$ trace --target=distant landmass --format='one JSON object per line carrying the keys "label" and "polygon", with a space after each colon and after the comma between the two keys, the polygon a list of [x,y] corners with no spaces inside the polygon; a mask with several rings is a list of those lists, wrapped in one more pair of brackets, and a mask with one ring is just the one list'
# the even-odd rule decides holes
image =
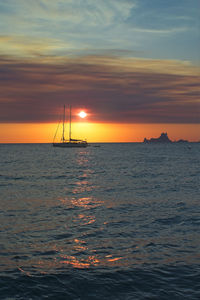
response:
{"label": "distant landmass", "polygon": [[150,139],[144,138],[144,141],[142,142],[147,143],[185,143],[186,141],[186,143],[189,141],[181,139],[177,141],[173,141],[168,138],[168,134],[166,133],[161,133],[160,137],[156,138],[152,138]]}

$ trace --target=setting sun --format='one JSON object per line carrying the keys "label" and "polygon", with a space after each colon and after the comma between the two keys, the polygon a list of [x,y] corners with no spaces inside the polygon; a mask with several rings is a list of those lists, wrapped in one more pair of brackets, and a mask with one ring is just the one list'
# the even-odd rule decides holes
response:
{"label": "setting sun", "polygon": [[88,115],[83,111],[82,111],[78,114],[81,118],[84,118]]}

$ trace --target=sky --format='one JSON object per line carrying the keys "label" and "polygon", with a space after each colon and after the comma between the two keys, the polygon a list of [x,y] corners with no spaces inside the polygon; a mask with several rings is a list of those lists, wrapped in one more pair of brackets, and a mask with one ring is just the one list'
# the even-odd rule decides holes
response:
{"label": "sky", "polygon": [[[68,0],[0,0],[0,142],[50,142],[54,134],[49,133],[59,119],[64,104],[73,106],[74,133],[79,134],[78,129],[85,128],[84,134],[92,141],[140,141],[144,138],[166,131],[175,139],[184,138],[200,141],[200,4],[199,0]],[[89,114],[80,126],[77,114],[79,110],[84,110]]]}

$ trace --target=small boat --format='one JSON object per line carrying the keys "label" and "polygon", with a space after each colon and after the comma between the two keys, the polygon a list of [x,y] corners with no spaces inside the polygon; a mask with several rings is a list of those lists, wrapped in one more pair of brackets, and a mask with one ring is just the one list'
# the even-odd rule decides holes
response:
{"label": "small boat", "polygon": [[71,105],[70,108],[69,127],[69,138],[67,141],[65,138],[65,105],[64,105],[63,122],[63,127],[61,141],[59,142],[54,142],[56,137],[57,131],[54,137],[53,146],[56,147],[66,148],[70,148],[75,147],[73,148],[86,147],[88,146],[88,144],[86,140],[75,139],[71,138]]}

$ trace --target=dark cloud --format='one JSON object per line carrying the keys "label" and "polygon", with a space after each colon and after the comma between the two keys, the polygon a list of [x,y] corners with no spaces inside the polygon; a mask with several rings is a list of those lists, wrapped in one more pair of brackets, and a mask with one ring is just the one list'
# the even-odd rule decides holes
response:
{"label": "dark cloud", "polygon": [[76,108],[81,107],[87,109],[90,114],[88,121],[97,122],[151,123],[199,123],[200,119],[199,115],[200,111],[199,102],[199,82],[197,74],[186,66],[174,65],[175,71],[163,69],[167,62],[157,61],[147,61],[111,59],[94,57],[84,57],[79,59],[58,61],[52,58],[52,62],[48,63],[41,60],[37,62],[14,60],[3,57],[1,58],[0,81],[1,88],[0,101],[0,122],[53,122],[58,120],[58,116],[63,104],[70,104]]}

